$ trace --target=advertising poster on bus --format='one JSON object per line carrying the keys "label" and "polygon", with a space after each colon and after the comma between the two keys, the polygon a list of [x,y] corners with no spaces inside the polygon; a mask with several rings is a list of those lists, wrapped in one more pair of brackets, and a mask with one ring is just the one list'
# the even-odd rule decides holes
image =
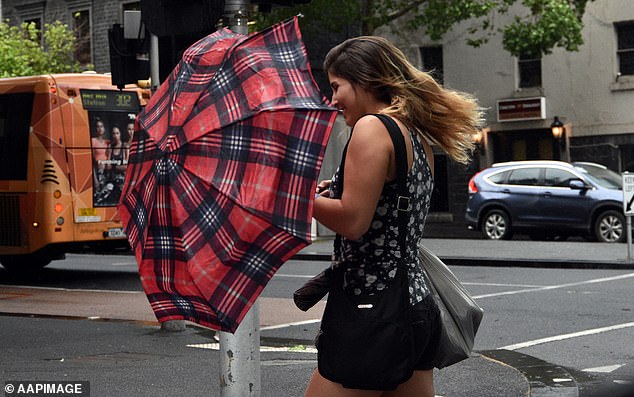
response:
{"label": "advertising poster on bus", "polygon": [[116,206],[120,199],[127,167],[130,146],[133,138],[135,118],[140,109],[137,94],[133,92],[117,91],[105,91],[81,90],[83,106],[88,112],[91,135],[91,141],[93,176],[93,207],[99,207]]}

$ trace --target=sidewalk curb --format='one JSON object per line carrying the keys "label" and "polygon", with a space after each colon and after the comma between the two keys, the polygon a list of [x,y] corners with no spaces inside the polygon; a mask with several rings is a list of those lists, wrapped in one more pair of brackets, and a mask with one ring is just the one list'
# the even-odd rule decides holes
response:
{"label": "sidewalk curb", "polygon": [[576,380],[565,367],[552,364],[532,356],[527,355],[514,351],[502,349],[496,350],[487,350],[477,352],[482,355],[505,364],[517,370],[525,376],[529,384],[531,397],[575,397],[579,396],[579,388]]}
{"label": "sidewalk curb", "polygon": [[[460,257],[440,256],[440,258],[445,264],[453,266],[479,266],[504,267],[513,266],[531,268],[575,269],[593,269],[616,270],[634,270],[634,262],[621,261],[601,262],[587,260],[554,260],[532,259],[504,258],[474,258]],[[308,261],[318,261],[331,262],[331,255],[318,252],[301,252],[292,257],[293,260]]]}
{"label": "sidewalk curb", "polygon": [[440,257],[447,265],[460,266],[480,266],[503,267],[514,266],[518,267],[535,268],[572,269],[593,269],[616,270],[634,270],[634,263],[630,262],[603,262],[579,260],[539,260],[511,258],[477,258],[451,257]]}

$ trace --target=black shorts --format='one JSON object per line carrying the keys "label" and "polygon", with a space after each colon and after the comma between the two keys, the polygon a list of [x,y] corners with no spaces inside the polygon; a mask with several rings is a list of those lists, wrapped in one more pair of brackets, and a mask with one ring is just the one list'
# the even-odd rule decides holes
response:
{"label": "black shorts", "polygon": [[[431,293],[426,298],[412,307],[412,322],[414,329],[415,340],[414,341],[415,349],[418,355],[414,367],[415,370],[430,370],[434,368],[433,359],[437,351],[440,335],[440,311]],[[315,346],[318,347],[318,341],[321,331],[320,329],[315,339]]]}
{"label": "black shorts", "polygon": [[412,311],[415,339],[415,349],[420,354],[415,365],[415,370],[430,370],[434,368],[432,361],[437,351],[440,334],[440,311],[431,293],[426,298],[412,307]]}

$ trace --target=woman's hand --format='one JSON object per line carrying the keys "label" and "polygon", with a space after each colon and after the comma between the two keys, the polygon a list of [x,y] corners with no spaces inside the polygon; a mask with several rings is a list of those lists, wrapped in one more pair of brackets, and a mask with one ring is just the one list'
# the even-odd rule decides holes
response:
{"label": "woman's hand", "polygon": [[319,195],[323,197],[329,197],[329,189],[332,181],[330,180],[324,180],[320,181],[316,188],[315,194]]}

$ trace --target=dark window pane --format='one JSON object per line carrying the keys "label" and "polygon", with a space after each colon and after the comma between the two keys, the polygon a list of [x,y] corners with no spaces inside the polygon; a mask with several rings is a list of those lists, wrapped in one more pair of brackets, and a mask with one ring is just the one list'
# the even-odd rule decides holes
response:
{"label": "dark window pane", "polygon": [[34,95],[31,93],[20,93],[16,94],[7,94],[0,96],[0,180],[26,180],[29,130]]}
{"label": "dark window pane", "polygon": [[619,50],[630,49],[634,49],[634,23],[628,23],[626,24],[621,24],[616,26],[617,31],[618,47]]}
{"label": "dark window pane", "polygon": [[81,65],[86,65],[91,63],[91,41],[90,18],[89,10],[81,10],[73,13],[73,27],[77,40],[77,46],[75,54],[75,57]]}
{"label": "dark window pane", "polygon": [[24,20],[24,23],[30,24],[32,23],[38,31],[38,39],[41,43],[42,35],[42,22],[41,18],[30,18]]}
{"label": "dark window pane", "polygon": [[520,169],[513,170],[508,179],[508,184],[515,185],[525,185],[534,186],[538,184],[539,178],[540,168],[522,168]]}
{"label": "dark window pane", "polygon": [[630,51],[626,52],[618,53],[619,57],[619,70],[621,74],[626,75],[630,75],[634,74],[634,51]]}
{"label": "dark window pane", "polygon": [[420,51],[423,69],[424,71],[428,72],[441,84],[443,84],[443,72],[444,74],[443,65],[443,51],[442,47],[436,47],[420,47]]}
{"label": "dark window pane", "polygon": [[542,81],[541,59],[523,59],[521,56],[518,62],[519,74],[519,87],[522,88],[537,87],[541,87]]}
{"label": "dark window pane", "polygon": [[569,181],[573,179],[579,179],[575,175],[567,171],[559,169],[548,168],[545,170],[544,183],[545,186],[562,187],[569,187]]}
{"label": "dark window pane", "polygon": [[617,54],[619,62],[619,72],[624,75],[630,75],[634,74],[634,23],[630,22],[615,25],[618,40],[617,47]]}
{"label": "dark window pane", "polygon": [[138,2],[134,2],[125,4],[122,5],[123,11],[140,11],[141,9],[141,3],[140,1],[136,1]]}

